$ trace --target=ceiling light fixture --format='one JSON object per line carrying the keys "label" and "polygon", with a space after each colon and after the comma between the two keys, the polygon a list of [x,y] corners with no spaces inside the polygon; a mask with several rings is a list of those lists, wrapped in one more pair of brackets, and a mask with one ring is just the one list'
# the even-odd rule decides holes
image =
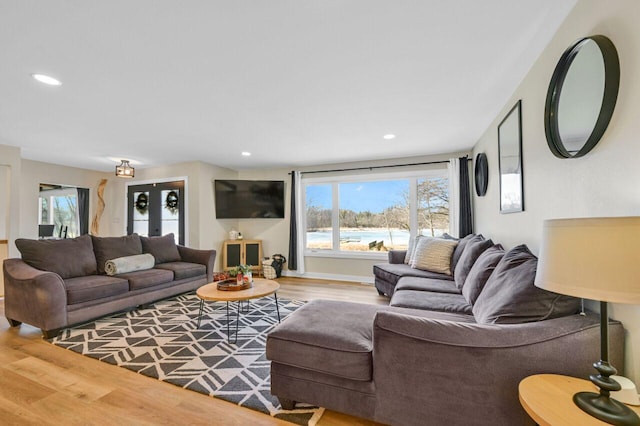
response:
{"label": "ceiling light fixture", "polygon": [[383,136],[383,139],[388,140],[395,139],[396,137],[396,135],[392,134],[387,134]]}
{"label": "ceiling light fixture", "polygon": [[247,156],[245,157],[251,156],[251,153],[249,152],[245,151],[240,154],[243,156]]}
{"label": "ceiling light fixture", "polygon": [[36,80],[44,84],[50,85],[53,86],[60,86],[63,84],[58,80],[50,76],[42,74],[31,74],[32,77]]}
{"label": "ceiling light fixture", "polygon": [[116,166],[115,170],[115,174],[117,177],[128,178],[133,178],[135,174],[135,168],[131,167],[129,163],[129,160],[121,160],[121,164]]}

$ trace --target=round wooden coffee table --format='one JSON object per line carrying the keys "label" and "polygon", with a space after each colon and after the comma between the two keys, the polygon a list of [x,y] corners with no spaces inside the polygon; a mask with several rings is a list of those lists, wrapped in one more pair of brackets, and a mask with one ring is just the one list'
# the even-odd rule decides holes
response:
{"label": "round wooden coffee table", "polygon": [[[266,279],[254,278],[253,285],[250,289],[235,291],[228,291],[218,290],[217,286],[217,282],[207,284],[197,289],[196,293],[200,301],[197,329],[199,328],[205,301],[226,302],[227,328],[227,335],[230,343],[237,343],[239,321],[242,301],[246,301],[263,297],[273,294],[275,301],[278,320],[280,322],[279,306],[276,293],[280,286],[278,282]],[[237,302],[236,320],[235,341],[231,341],[230,327],[229,302]]]}

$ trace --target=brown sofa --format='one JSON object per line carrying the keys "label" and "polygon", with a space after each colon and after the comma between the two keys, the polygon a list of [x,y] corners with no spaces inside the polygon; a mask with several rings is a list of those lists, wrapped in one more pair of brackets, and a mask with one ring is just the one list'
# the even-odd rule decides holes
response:
{"label": "brown sofa", "polygon": [[[292,314],[269,334],[267,341],[267,357],[271,362],[271,391],[285,408],[303,402],[393,425],[499,425],[534,424],[518,403],[518,382],[531,374],[552,373],[586,378],[595,372],[590,365],[599,359],[599,316],[592,313],[578,314],[579,300],[538,289],[533,284],[538,259],[524,246],[517,246],[508,252],[476,235],[457,244],[451,260],[453,275],[426,275],[404,264],[405,252],[391,252],[388,259],[399,263],[377,266],[383,272],[384,292],[392,294],[389,307],[320,300],[309,303]],[[624,330],[619,322],[610,322],[610,360],[620,369],[623,365]]]}
{"label": "brown sofa", "polygon": [[[125,310],[196,289],[212,280],[216,250],[198,250],[176,245],[172,234],[161,237],[142,237],[134,234],[122,237],[95,237],[87,235],[72,239],[52,240],[39,240],[17,239],[16,244],[22,255],[22,259],[13,258],[4,261],[5,304],[5,315],[11,326],[19,326],[23,322],[40,328],[46,338],[54,337],[61,329],[116,312]],[[153,268],[110,276],[105,273],[105,261],[138,254],[150,253],[156,259]]]}

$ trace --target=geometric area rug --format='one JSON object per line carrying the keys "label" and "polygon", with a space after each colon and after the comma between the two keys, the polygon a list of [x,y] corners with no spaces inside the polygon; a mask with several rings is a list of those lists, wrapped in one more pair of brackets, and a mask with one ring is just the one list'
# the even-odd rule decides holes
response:
{"label": "geometric area rug", "polygon": [[[241,312],[237,344],[228,344],[226,306],[225,302],[205,302],[200,328],[196,329],[200,299],[193,292],[160,301],[149,307],[105,318],[64,330],[56,337],[49,340],[53,344],[95,359],[111,364],[197,392],[218,398],[300,425],[314,425],[325,410],[297,403],[295,410],[283,410],[278,401],[270,392],[270,363],[265,356],[266,335],[278,324],[274,298],[268,297],[251,300],[247,312]],[[305,302],[285,300],[278,298],[281,320],[301,306]],[[230,304],[231,331],[235,331],[235,303]]]}

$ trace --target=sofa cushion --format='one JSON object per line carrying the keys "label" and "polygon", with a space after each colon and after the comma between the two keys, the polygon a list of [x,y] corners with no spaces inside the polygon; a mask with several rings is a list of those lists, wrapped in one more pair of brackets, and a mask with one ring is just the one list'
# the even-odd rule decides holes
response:
{"label": "sofa cushion", "polygon": [[100,237],[92,236],[93,248],[97,265],[97,270],[99,274],[105,274],[105,262],[109,260],[121,257],[142,254],[142,245],[138,233],[126,236],[118,237]]}
{"label": "sofa cushion", "polygon": [[293,313],[273,330],[268,336],[266,352],[267,358],[278,363],[324,373],[335,376],[353,380],[364,381],[372,381],[372,326],[375,315],[381,309],[389,308],[382,306],[323,300],[310,302]]}
{"label": "sofa cushion", "polygon": [[418,235],[414,238],[415,237],[410,237],[404,260],[405,265],[406,264],[410,264],[412,259],[417,242],[421,239],[426,237],[422,235]]}
{"label": "sofa cushion", "polygon": [[472,307],[461,294],[440,293],[424,291],[408,290],[403,290],[399,291],[395,291],[390,301],[390,306],[433,311],[464,314],[472,315]]}
{"label": "sofa cushion", "polygon": [[424,237],[417,241],[412,258],[409,265],[413,268],[451,275],[451,262],[452,254],[458,242],[453,240],[448,240],[436,238],[430,238]]}
{"label": "sofa cushion", "polygon": [[537,259],[529,250],[526,245],[520,245],[507,252],[499,262],[473,306],[473,313],[478,323],[489,324],[508,323],[522,323],[549,319],[573,314],[577,312],[579,305],[579,299],[550,292],[534,286],[537,263]]}
{"label": "sofa cushion", "polygon": [[156,260],[156,264],[160,264],[168,262],[176,262],[181,260],[181,258],[176,245],[174,234],[171,233],[164,236],[146,237],[140,237],[143,252],[152,254]]}
{"label": "sofa cushion", "polygon": [[452,281],[453,277],[448,275],[412,268],[408,265],[402,264],[389,264],[385,263],[383,264],[376,264],[373,268],[374,274],[377,278],[395,285],[398,281],[398,280],[404,276],[408,276],[430,278],[448,280]]}
{"label": "sofa cushion", "polygon": [[487,249],[493,245],[492,239],[486,240],[482,239],[478,240],[471,239],[467,244],[455,268],[454,275],[454,279],[457,287],[462,289],[469,273],[474,264],[480,255]]}
{"label": "sofa cushion", "polygon": [[174,276],[174,280],[178,280],[200,276],[205,275],[207,273],[205,265],[193,263],[185,262],[167,262],[155,266],[155,269],[163,269],[168,270],[173,272]]}
{"label": "sofa cushion", "polygon": [[469,303],[473,305],[483,289],[487,281],[495,269],[496,266],[503,257],[505,252],[503,248],[500,244],[496,244],[483,252],[478,258],[469,272],[462,290],[462,294]]}
{"label": "sofa cushion", "polygon": [[122,278],[128,280],[129,284],[129,290],[134,291],[173,281],[174,275],[172,271],[160,269],[147,269],[149,270],[144,270],[126,273],[117,275],[118,278]]}
{"label": "sofa cushion", "polygon": [[67,296],[67,304],[71,305],[115,296],[129,292],[129,284],[127,280],[115,277],[100,275],[89,275],[80,277],[70,278],[64,280]]}
{"label": "sofa cushion", "polygon": [[22,255],[22,260],[29,265],[35,268],[56,273],[63,279],[96,274],[96,260],[93,249],[91,237],[87,234],[79,237],[71,239],[51,240],[38,240],[24,239],[20,238],[15,241],[16,246]]}
{"label": "sofa cushion", "polygon": [[460,291],[451,280],[433,279],[429,279],[418,277],[405,276],[398,280],[395,290],[409,290],[428,291],[444,293],[460,294]]}
{"label": "sofa cushion", "polygon": [[[475,234],[468,234],[468,235],[458,240],[458,244],[454,250],[451,261],[451,267],[454,272],[456,266],[465,248],[467,243],[473,238],[478,236]],[[481,234],[479,237],[482,238]]]}

